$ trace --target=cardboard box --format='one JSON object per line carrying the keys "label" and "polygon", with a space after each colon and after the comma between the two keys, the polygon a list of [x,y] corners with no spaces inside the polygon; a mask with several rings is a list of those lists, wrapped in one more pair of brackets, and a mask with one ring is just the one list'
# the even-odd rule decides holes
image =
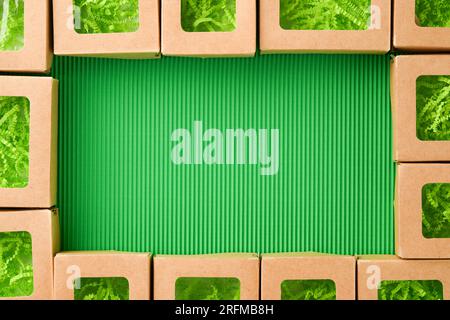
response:
{"label": "cardboard box", "polygon": [[450,121],[445,118],[449,116],[448,107],[444,106],[449,103],[450,99],[445,93],[450,87],[450,55],[416,55],[414,56],[397,56],[393,61],[391,69],[391,90],[393,114],[394,136],[394,159],[399,162],[431,162],[450,161]]}
{"label": "cardboard box", "polygon": [[2,269],[0,276],[0,299],[27,299],[40,300],[51,299],[53,294],[53,262],[54,254],[59,251],[59,224],[57,210],[42,210],[10,211],[0,210],[0,265]]}
{"label": "cardboard box", "polygon": [[[79,7],[79,0],[59,0],[53,2],[54,43],[55,49],[55,54],[67,56],[83,56],[117,58],[155,58],[160,56],[160,37],[159,0],[129,0],[129,7],[116,8],[126,16],[121,20],[113,18],[119,15],[112,15],[111,22],[103,25],[98,23],[92,25],[89,19],[85,15],[85,11],[89,5],[95,5],[94,3]],[[102,9],[98,9],[98,20],[102,20]],[[107,1],[103,6],[110,6]],[[108,7],[108,11],[112,10]]]}
{"label": "cardboard box", "polygon": [[218,10],[212,11],[220,17],[229,17],[226,24],[221,28],[217,29],[215,25],[205,29],[192,27],[196,24],[194,18],[189,15],[191,9],[187,0],[164,0],[162,3],[162,54],[168,56],[218,57],[250,57],[255,55],[256,49],[256,0],[229,0],[228,3],[235,6],[235,13],[232,7],[228,13]]}
{"label": "cardboard box", "polygon": [[395,208],[396,214],[396,252],[399,257],[410,259],[450,259],[450,221],[448,217],[448,209],[450,205],[450,164],[398,164],[397,172]]}
{"label": "cardboard box", "polygon": [[[312,12],[311,8],[306,9],[299,7],[295,10],[288,11],[288,8],[284,9],[283,2],[288,0],[260,0],[260,49],[262,54],[277,53],[375,53],[380,54],[389,52],[391,47],[391,0],[371,0],[371,4],[367,9],[367,17],[360,17],[361,23],[353,25],[349,25],[319,26],[313,23],[308,23],[304,21],[314,21],[312,16],[310,20],[297,17],[298,21],[290,17],[297,16],[301,12]],[[349,9],[354,10],[361,0],[349,5]],[[304,2],[297,5],[311,6],[311,3]],[[340,5],[334,1],[329,1],[329,5]],[[318,29],[335,29],[333,30],[316,30]],[[329,14],[329,10],[324,13]],[[292,16],[289,12],[293,12]],[[314,13],[317,17],[321,17]]]}
{"label": "cardboard box", "polygon": [[0,76],[0,119],[0,131],[3,139],[8,141],[0,145],[0,157],[5,161],[0,169],[0,207],[17,208],[49,208],[55,205],[56,201],[57,177],[57,162],[58,86],[56,80],[46,77],[30,77]]}
{"label": "cardboard box", "polygon": [[151,255],[147,253],[101,252],[96,252],[65,252],[57,254],[54,261],[55,273],[54,283],[55,285],[55,299],[60,300],[150,300],[151,277]]}
{"label": "cardboard box", "polygon": [[402,260],[395,256],[381,255],[379,256],[363,256],[358,258],[357,268],[358,270],[358,300],[450,300],[450,260]]}
{"label": "cardboard box", "polygon": [[280,254],[268,254],[262,255],[261,282],[261,300],[356,300],[356,258],[352,256],[343,256],[314,253],[282,253]]}
{"label": "cardboard box", "polygon": [[218,254],[214,255],[171,256],[157,255],[154,259],[154,300],[259,300],[259,290],[260,258],[255,254]]}
{"label": "cardboard box", "polygon": [[5,72],[18,72],[41,73],[46,73],[50,70],[52,61],[52,49],[50,25],[50,0],[11,0],[3,3],[3,16],[14,17],[14,22],[18,21],[18,27],[17,32],[9,33],[10,20],[4,20],[0,16],[0,34],[5,32],[6,36],[2,36],[0,42],[0,71]]}
{"label": "cardboard box", "polygon": [[[450,51],[450,23],[444,28],[444,25],[436,24],[431,17],[436,17],[438,10],[448,10],[448,8],[439,8],[437,1],[427,1],[426,6],[430,8],[429,12],[416,12],[416,0],[394,0],[394,27],[393,44],[395,49],[404,50],[427,51]],[[421,15],[425,16],[421,20]],[[421,0],[424,4],[425,0]]]}

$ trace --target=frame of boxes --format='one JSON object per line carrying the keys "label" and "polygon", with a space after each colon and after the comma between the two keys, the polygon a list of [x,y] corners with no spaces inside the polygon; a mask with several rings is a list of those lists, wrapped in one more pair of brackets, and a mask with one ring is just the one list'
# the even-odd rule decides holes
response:
{"label": "frame of boxes", "polygon": [[[334,300],[373,299],[388,300],[405,299],[450,300],[450,153],[450,8],[442,1],[435,1],[432,8],[426,0],[396,0],[368,0],[358,1],[339,19],[318,22],[305,15],[315,10],[310,2],[283,0],[261,0],[259,8],[259,35],[257,31],[257,0],[213,0],[208,8],[201,8],[186,0],[131,0],[119,7],[112,2],[94,7],[79,0],[6,0],[1,3],[2,19],[0,34],[0,72],[45,74],[50,70],[53,53],[60,55],[119,58],[159,58],[161,54],[169,56],[211,57],[251,57],[255,55],[258,36],[261,54],[292,53],[363,53],[384,54],[394,50],[391,79],[392,109],[394,129],[394,159],[397,164],[395,203],[396,239],[396,256],[340,256],[320,253],[226,254],[199,256],[155,256],[152,269],[152,256],[148,253],[106,252],[60,252],[58,211],[56,207],[57,170],[58,82],[52,78],[14,75],[0,76],[0,162],[0,265],[4,271],[0,276],[0,299],[149,300],[154,273],[154,299],[229,300]],[[340,5],[340,0],[326,3],[328,12]],[[445,17],[446,9],[448,20],[436,20],[436,16]],[[431,14],[443,9],[441,16]],[[421,55],[401,54],[405,51]]]}

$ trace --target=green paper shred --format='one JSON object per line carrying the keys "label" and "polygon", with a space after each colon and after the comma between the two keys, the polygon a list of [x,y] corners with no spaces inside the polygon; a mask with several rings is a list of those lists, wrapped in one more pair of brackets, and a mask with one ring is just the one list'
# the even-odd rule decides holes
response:
{"label": "green paper shred", "polygon": [[281,287],[281,300],[336,300],[336,286],[334,281],[330,280],[287,280],[282,282]]}
{"label": "green paper shred", "polygon": [[24,97],[12,97],[0,96],[0,188],[23,188],[28,185],[29,167],[29,143],[30,121],[30,103],[28,99]]}
{"label": "green paper shred", "polygon": [[450,140],[450,76],[420,76],[416,82],[416,118],[417,138],[423,141],[441,141]]}
{"label": "green paper shred", "polygon": [[176,282],[176,300],[240,300],[240,280],[236,278],[179,278]]}
{"label": "green paper shred", "polygon": [[80,34],[122,33],[135,32],[139,29],[139,0],[73,0],[74,6],[74,15],[75,31]]}
{"label": "green paper shred", "polygon": [[290,30],[366,30],[370,27],[371,9],[371,0],[280,0],[280,25],[283,29]]}
{"label": "green paper shred", "polygon": [[436,280],[405,280],[403,281],[382,281],[378,293],[378,299],[381,300],[443,300],[443,286],[441,282]]}
{"label": "green paper shred", "polygon": [[416,20],[418,26],[423,27],[443,27],[450,28],[450,0],[416,0],[415,4]]}
{"label": "green paper shred", "polygon": [[74,300],[129,300],[129,281],[125,278],[119,277],[113,278],[100,277],[98,278],[80,278],[74,281]]}
{"label": "green paper shred", "polygon": [[32,249],[32,240],[31,235],[27,232],[0,232],[0,297],[4,298],[25,297],[32,295],[34,289],[33,278]]}
{"label": "green paper shred", "polygon": [[24,0],[0,0],[0,51],[18,51],[24,47]]}
{"label": "green paper shred", "polygon": [[424,238],[450,238],[450,184],[438,183],[434,184],[428,184],[423,187],[422,192],[422,230]]}
{"label": "green paper shred", "polygon": [[236,29],[236,0],[181,0],[181,22],[183,30],[187,32],[230,32]]}

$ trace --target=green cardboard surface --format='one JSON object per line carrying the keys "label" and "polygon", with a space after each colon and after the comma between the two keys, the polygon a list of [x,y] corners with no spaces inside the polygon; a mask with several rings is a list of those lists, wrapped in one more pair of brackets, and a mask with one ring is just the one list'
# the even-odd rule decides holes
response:
{"label": "green cardboard surface", "polygon": [[[392,144],[388,56],[324,55],[275,55],[244,59],[212,59],[166,58],[143,61],[56,57],[52,75],[60,80],[59,179],[58,206],[61,210],[63,250],[111,249],[152,252],[162,254],[187,254],[246,251],[256,252],[315,251],[345,254],[394,253],[393,205],[395,168],[392,158]],[[171,156],[175,143],[170,139],[175,130],[184,128],[193,133],[194,121],[201,121],[204,131],[214,128],[225,135],[226,130],[278,130],[279,166],[274,175],[261,175],[262,164],[207,164],[175,165]],[[256,144],[258,154],[262,144]]]}

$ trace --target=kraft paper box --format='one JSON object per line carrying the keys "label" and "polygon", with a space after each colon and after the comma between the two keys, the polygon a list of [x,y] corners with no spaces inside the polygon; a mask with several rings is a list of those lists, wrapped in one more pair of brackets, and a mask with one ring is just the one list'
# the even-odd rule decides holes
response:
{"label": "kraft paper box", "polygon": [[160,56],[160,35],[159,0],[130,0],[126,2],[120,1],[105,1],[97,0],[88,2],[80,0],[59,0],[53,2],[54,41],[55,55],[76,56],[82,56],[135,59],[136,58],[155,58]]}
{"label": "kraft paper box", "polygon": [[151,276],[151,255],[148,253],[131,253],[107,251],[101,252],[65,252],[57,254],[54,261],[55,267],[55,300],[150,300]]}
{"label": "kraft paper box", "polygon": [[447,0],[394,0],[394,29],[393,44],[395,48],[400,50],[421,51],[450,51],[450,2]]}
{"label": "kraft paper box", "polygon": [[52,54],[50,22],[50,0],[5,0],[0,3],[0,71],[5,72],[17,72],[46,73],[50,70],[52,59]]}
{"label": "kraft paper box", "polygon": [[59,251],[59,226],[57,210],[42,210],[10,211],[0,210],[0,271],[0,299],[43,300],[53,299],[53,262],[54,254]]}
{"label": "kraft paper box", "polygon": [[259,288],[260,258],[255,254],[218,254],[216,255],[170,256],[158,255],[154,257],[154,300],[259,300]]}
{"label": "kraft paper box", "polygon": [[450,221],[449,217],[450,199],[450,164],[400,164],[397,168],[396,195],[395,205],[396,217],[396,252],[399,257],[410,259],[450,259]]}
{"label": "kraft paper box", "polygon": [[162,54],[168,56],[218,57],[250,57],[255,55],[256,49],[256,0],[225,0],[226,6],[218,6],[218,0],[213,0],[210,7],[194,6],[197,1],[181,0],[162,0]]}
{"label": "kraft paper box", "polygon": [[399,162],[443,162],[450,161],[450,97],[448,93],[450,89],[450,55],[415,55],[413,56],[399,56],[394,59],[391,68],[391,90],[393,114],[394,136],[394,159]]}
{"label": "kraft paper box", "polygon": [[356,258],[352,256],[343,256],[314,253],[282,253],[280,254],[268,254],[262,255],[261,282],[261,300],[356,300]]}
{"label": "kraft paper box", "polygon": [[382,255],[376,256],[363,256],[358,258],[357,268],[358,270],[358,300],[450,300],[450,260],[403,260],[395,256]]}
{"label": "kraft paper box", "polygon": [[49,208],[55,205],[56,201],[57,175],[57,127],[58,119],[57,108],[58,84],[56,80],[46,77],[34,77],[0,76],[0,131],[1,135],[0,152],[0,207],[17,208]]}
{"label": "kraft paper box", "polygon": [[391,50],[391,0],[348,0],[323,1],[318,8],[319,1],[314,2],[310,1],[275,0],[260,0],[260,49],[262,54],[277,53],[370,53],[382,54]]}

